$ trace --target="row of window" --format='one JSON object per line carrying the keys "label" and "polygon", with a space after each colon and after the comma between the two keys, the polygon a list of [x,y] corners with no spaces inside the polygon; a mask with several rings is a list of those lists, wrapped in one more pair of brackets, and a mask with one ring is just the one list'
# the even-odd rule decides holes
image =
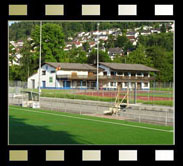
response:
{"label": "row of window", "polygon": [[[72,86],[76,86],[74,85],[79,86],[86,86],[87,84],[87,82],[85,81],[80,82],[82,81],[76,81],[76,85],[75,82],[72,82]],[[110,82],[110,86],[112,87],[116,87],[117,86],[117,82]],[[53,77],[49,77],[49,83],[53,83]],[[129,82],[124,82],[124,86],[127,87],[129,86]],[[96,82],[91,82],[91,86],[95,86],[96,84]],[[131,84],[131,87],[135,87],[135,83],[133,81]],[[144,87],[148,87],[148,82],[145,82],[144,85]],[[141,83],[138,84],[141,86]]]}
{"label": "row of window", "polygon": [[[127,72],[111,72],[111,76],[116,76],[116,74],[121,75],[125,74],[123,75],[125,76],[129,76],[129,73]],[[139,76],[142,76],[142,73],[131,73],[131,76],[137,76],[135,75]],[[42,73],[42,75],[46,75],[46,71],[43,70]],[[107,72],[103,72],[103,75],[106,76],[107,76]],[[148,73],[144,73],[144,77],[148,76]],[[54,70],[52,71],[50,71],[50,73],[54,73],[57,71]],[[94,71],[93,74],[96,74]]]}
{"label": "row of window", "polygon": [[[43,70],[42,73],[42,75],[46,75],[46,71]],[[50,71],[50,73],[55,73],[57,71],[52,70],[54,71]]]}
{"label": "row of window", "polygon": [[[112,87],[116,87],[117,86],[117,82],[110,82],[110,86]],[[129,86],[129,82],[124,82],[124,86],[127,87]],[[135,87],[135,82],[131,82],[131,87]],[[148,87],[148,82],[145,82],[144,85],[144,87]],[[136,84],[141,86],[141,83],[138,83]]]}

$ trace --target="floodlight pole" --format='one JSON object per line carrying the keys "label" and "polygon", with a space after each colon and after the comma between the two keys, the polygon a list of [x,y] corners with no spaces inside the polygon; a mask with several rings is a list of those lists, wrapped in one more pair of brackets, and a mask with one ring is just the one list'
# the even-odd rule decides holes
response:
{"label": "floodlight pole", "polygon": [[99,79],[98,75],[99,71],[98,72],[99,64],[99,27],[100,23],[98,23],[97,26],[98,35],[97,46],[97,92],[99,89]]}
{"label": "floodlight pole", "polygon": [[41,79],[40,81],[41,73],[41,50],[42,48],[41,47],[42,43],[41,45],[42,39],[42,21],[40,21],[40,48],[39,61],[39,100],[40,98],[41,90],[40,86],[41,88]]}

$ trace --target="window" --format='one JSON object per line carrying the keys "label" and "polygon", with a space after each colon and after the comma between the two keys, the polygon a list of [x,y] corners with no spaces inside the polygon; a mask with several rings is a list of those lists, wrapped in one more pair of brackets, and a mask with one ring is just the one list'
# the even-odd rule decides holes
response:
{"label": "window", "polygon": [[123,73],[122,72],[118,72],[118,75],[123,75]]}
{"label": "window", "polygon": [[135,73],[131,73],[131,76],[134,77],[135,77],[136,74]]}
{"label": "window", "polygon": [[81,84],[81,82],[79,81],[77,81],[77,86],[80,86]]}
{"label": "window", "polygon": [[148,77],[148,73],[144,73],[144,77]]}
{"label": "window", "polygon": [[46,71],[42,71],[42,75],[46,75]]}
{"label": "window", "polygon": [[142,76],[142,73],[138,72],[137,75],[138,76]]}
{"label": "window", "polygon": [[53,77],[49,77],[49,82],[52,83],[53,81]]}
{"label": "window", "polygon": [[113,76],[116,75],[116,72],[111,72],[112,77]]}
{"label": "window", "polygon": [[48,66],[46,64],[46,70],[48,70]]}
{"label": "window", "polygon": [[128,76],[128,72],[126,72],[125,71],[124,76]]}
{"label": "window", "polygon": [[129,83],[127,82],[125,82],[125,87],[128,87]]}
{"label": "window", "polygon": [[94,87],[96,87],[96,82],[91,82],[91,86]]}
{"label": "window", "polygon": [[148,82],[145,82],[144,85],[144,87],[148,87]]}
{"label": "window", "polygon": [[135,82],[132,82],[131,85],[132,88],[135,88]]}
{"label": "window", "polygon": [[86,81],[83,81],[82,84],[82,86],[86,86]]}
{"label": "window", "polygon": [[103,75],[106,76],[107,74],[107,72],[103,72]]}
{"label": "window", "polygon": [[52,72],[51,70],[51,73],[55,73],[54,69]]}

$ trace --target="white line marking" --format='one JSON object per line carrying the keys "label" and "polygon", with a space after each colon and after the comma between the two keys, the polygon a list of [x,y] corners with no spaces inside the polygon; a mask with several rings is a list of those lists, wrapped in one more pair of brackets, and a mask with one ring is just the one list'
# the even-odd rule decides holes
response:
{"label": "white line marking", "polygon": [[26,111],[29,112],[39,113],[51,115],[60,116],[73,118],[77,119],[88,120],[98,122],[113,124],[118,125],[130,127],[139,128],[151,130],[153,130],[165,132],[173,132],[173,130],[166,130],[154,128],[139,126],[131,125],[127,124],[123,124],[119,123],[106,121],[98,120],[91,119],[87,118],[75,117],[67,115],[54,114],[54,113],[43,112],[30,110],[18,108],[14,108],[10,107],[11,109],[20,110]]}

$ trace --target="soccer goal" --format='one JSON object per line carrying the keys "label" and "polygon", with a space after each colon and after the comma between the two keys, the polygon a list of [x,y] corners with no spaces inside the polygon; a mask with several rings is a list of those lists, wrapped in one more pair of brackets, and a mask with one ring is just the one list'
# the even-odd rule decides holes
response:
{"label": "soccer goal", "polygon": [[22,91],[22,107],[38,108],[40,108],[40,106],[39,93],[30,91]]}

